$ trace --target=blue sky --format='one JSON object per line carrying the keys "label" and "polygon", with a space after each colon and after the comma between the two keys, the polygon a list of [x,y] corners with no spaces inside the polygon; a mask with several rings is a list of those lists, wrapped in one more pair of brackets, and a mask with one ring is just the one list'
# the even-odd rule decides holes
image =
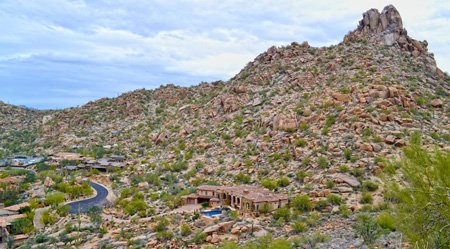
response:
{"label": "blue sky", "polygon": [[11,104],[24,105],[41,109],[56,109],[77,106],[104,97],[114,97],[124,92],[142,88],[151,89],[167,84],[186,86],[195,85],[203,81],[227,80],[233,76],[250,61],[273,45],[287,45],[294,41],[307,41],[313,46],[320,47],[339,43],[348,32],[355,29],[364,12],[372,7],[381,10],[391,2],[399,11],[409,35],[417,40],[428,40],[430,52],[434,52],[439,67],[444,71],[450,71],[450,32],[450,1],[343,1],[300,0],[282,1],[198,0],[184,1],[128,0],[1,0],[0,7],[0,100]]}

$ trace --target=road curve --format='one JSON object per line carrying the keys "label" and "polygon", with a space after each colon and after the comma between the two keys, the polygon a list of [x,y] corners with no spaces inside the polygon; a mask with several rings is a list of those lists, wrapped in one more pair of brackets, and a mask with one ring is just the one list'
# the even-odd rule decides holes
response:
{"label": "road curve", "polygon": [[81,213],[86,213],[88,208],[92,206],[96,206],[101,208],[107,204],[108,204],[108,202],[106,198],[108,194],[108,190],[99,184],[93,182],[89,182],[90,186],[94,188],[97,192],[97,194],[95,197],[88,199],[74,202],[66,204],[66,205],[71,206],[71,208],[69,212],[71,214],[76,214],[79,212],[79,208],[81,208]]}

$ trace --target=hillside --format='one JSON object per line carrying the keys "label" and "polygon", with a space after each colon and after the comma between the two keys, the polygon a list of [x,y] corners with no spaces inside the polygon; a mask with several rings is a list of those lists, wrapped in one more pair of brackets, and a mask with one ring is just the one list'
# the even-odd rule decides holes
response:
{"label": "hillside", "polygon": [[[285,176],[289,179],[288,184],[278,184],[277,190],[292,195],[306,193],[313,198],[323,197],[332,192],[345,198],[346,204],[356,209],[361,207],[360,192],[351,190],[365,180],[379,181],[377,175],[386,167],[385,158],[395,158],[400,156],[411,135],[417,131],[421,133],[424,144],[430,147],[435,145],[446,150],[450,149],[450,78],[437,67],[433,54],[427,50],[428,43],[415,40],[407,35],[399,13],[393,6],[388,6],[380,13],[374,9],[367,11],[356,29],[345,36],[342,43],[329,47],[315,48],[305,42],[270,48],[259,55],[229,81],[219,81],[191,87],[163,86],[154,90],[143,89],[125,93],[116,98],[104,98],[77,108],[40,111],[0,103],[0,142],[3,155],[10,153],[49,154],[64,151],[76,151],[91,155],[98,146],[113,145],[107,154],[124,154],[133,159],[136,166],[169,179],[173,175],[178,183],[188,187],[213,181],[223,185],[242,183],[269,186]],[[384,201],[380,188],[374,195],[374,206]],[[330,179],[339,187],[330,190],[328,185]],[[159,203],[154,205],[161,213],[165,208]],[[330,212],[338,207],[326,206]],[[342,176],[351,172],[354,177]]]}

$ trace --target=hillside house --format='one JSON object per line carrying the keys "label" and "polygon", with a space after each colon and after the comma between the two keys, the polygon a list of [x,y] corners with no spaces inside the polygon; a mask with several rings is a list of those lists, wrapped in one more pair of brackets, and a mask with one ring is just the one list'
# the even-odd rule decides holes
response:
{"label": "hillside house", "polygon": [[225,205],[235,208],[240,212],[249,213],[258,213],[261,205],[266,202],[272,205],[273,209],[279,208],[288,204],[288,196],[284,194],[279,194],[264,188],[248,185],[232,186],[234,187],[218,186],[202,185],[197,188],[197,193],[190,194],[182,197],[182,201],[183,205],[196,204],[207,202],[214,208],[218,206]]}

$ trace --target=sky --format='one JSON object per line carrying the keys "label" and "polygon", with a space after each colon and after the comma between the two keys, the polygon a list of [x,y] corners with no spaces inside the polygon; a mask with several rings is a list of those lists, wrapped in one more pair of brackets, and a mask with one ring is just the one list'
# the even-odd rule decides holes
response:
{"label": "sky", "polygon": [[181,1],[149,0],[0,0],[0,100],[7,103],[42,109],[58,109],[80,106],[90,101],[106,97],[116,97],[122,93],[144,88],[151,89],[168,84],[190,86],[205,82],[230,79],[258,55],[272,46],[288,45],[294,41],[299,42],[308,41],[311,46],[319,47],[337,44],[342,41],[345,34],[355,29],[364,12],[375,7],[381,12],[385,5],[393,4],[401,14],[404,26],[408,31],[408,35],[417,40],[428,40],[428,50],[434,53],[438,66],[444,71],[450,71],[450,21],[450,1],[429,0],[392,1],[316,0],[260,0],[256,1],[240,0],[185,0]]}

